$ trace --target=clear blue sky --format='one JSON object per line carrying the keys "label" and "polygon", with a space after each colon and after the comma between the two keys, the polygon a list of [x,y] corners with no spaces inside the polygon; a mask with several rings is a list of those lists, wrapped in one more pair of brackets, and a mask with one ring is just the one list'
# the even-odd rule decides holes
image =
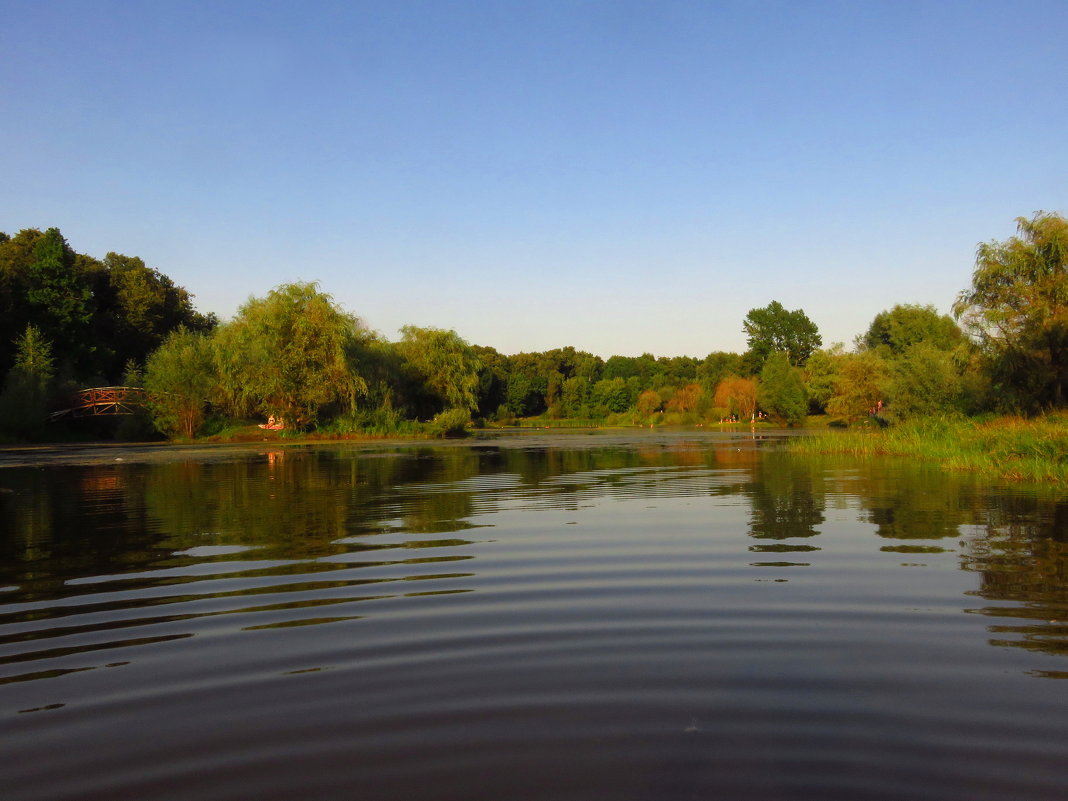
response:
{"label": "clear blue sky", "polygon": [[851,342],[879,311],[898,303],[932,303],[944,312],[969,281],[977,242],[1013,235],[1014,218],[1040,209],[1068,213],[1068,1],[914,2],[637,2],[600,0],[448,2],[65,2],[2,0],[0,15],[0,231],[58,226],[75,249],[101,258],[109,250],[142,257],[194,293],[198,308],[229,318],[243,301],[288,280],[313,280],[389,339],[402,324],[455,328],[466,340],[510,353],[570,345],[599,354],[704,355],[713,350],[744,350],[741,321],[748,310],[776,300],[813,318],[827,342]]}

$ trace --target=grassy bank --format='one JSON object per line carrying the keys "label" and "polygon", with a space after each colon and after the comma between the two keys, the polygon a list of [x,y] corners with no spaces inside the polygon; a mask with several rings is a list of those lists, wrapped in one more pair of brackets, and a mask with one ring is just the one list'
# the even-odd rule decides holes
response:
{"label": "grassy bank", "polygon": [[830,431],[796,439],[788,443],[789,450],[797,453],[907,456],[937,462],[945,469],[977,472],[1010,480],[1042,482],[1068,486],[1068,416],[1051,416],[1035,419],[1010,418],[976,419],[949,417],[918,420],[883,429]]}

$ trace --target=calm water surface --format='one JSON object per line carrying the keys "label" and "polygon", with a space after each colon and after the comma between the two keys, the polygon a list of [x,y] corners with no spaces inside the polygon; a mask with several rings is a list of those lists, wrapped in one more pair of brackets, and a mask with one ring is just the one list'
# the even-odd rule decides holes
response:
{"label": "calm water surface", "polygon": [[0,794],[6,801],[104,799],[1064,799],[1068,784],[1068,498],[1044,488],[1000,485],[903,462],[848,462],[790,458],[773,435],[648,433],[487,439],[440,447],[336,445],[172,451],[128,450],[71,459],[0,456]]}

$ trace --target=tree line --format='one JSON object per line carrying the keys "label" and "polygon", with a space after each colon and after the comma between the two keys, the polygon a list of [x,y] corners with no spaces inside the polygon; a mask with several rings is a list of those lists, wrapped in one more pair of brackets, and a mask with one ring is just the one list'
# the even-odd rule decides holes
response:
{"label": "tree line", "polygon": [[151,422],[166,435],[194,436],[237,421],[275,417],[291,429],[377,433],[458,432],[473,420],[500,424],[530,418],[630,425],[685,424],[763,419],[795,426],[811,414],[827,414],[846,425],[872,416],[883,422],[946,412],[973,414],[991,411],[1033,414],[1064,406],[1068,398],[1068,224],[1061,215],[1040,212],[1017,220],[1019,235],[978,245],[972,285],[959,294],[950,317],[929,306],[903,303],[879,313],[848,349],[841,343],[825,347],[817,327],[801,309],[787,310],[778,300],[749,311],[740,323],[748,341],[745,353],[713,352],[704,357],[613,356],[607,359],[571,347],[509,355],[465,341],[454,331],[406,325],[395,342],[372,331],[314,283],[288,283],[246,303],[226,323],[195,311],[190,293],[139,259],[109,252],[102,261],[74,252],[57,228],[0,235],[0,344],[0,371],[6,375],[0,399],[0,430],[13,439],[42,436],[46,412],[77,386],[121,383],[148,387],[152,397]]}

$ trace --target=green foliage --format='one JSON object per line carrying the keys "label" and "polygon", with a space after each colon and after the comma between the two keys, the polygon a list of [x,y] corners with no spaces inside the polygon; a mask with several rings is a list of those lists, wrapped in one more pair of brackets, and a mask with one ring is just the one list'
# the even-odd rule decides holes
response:
{"label": "green foliage", "polygon": [[661,396],[656,392],[652,390],[645,390],[639,396],[636,405],[637,410],[640,416],[647,417],[660,410],[662,406]]}
{"label": "green foliage", "polygon": [[708,354],[695,370],[696,377],[710,396],[714,393],[721,380],[731,375],[742,375],[742,357],[738,354],[718,351]]}
{"label": "green foliage", "polygon": [[101,338],[113,348],[116,357],[143,362],[149,353],[160,345],[167,334],[181,326],[193,331],[208,331],[216,325],[215,317],[200,315],[194,308],[189,293],[157,270],[147,267],[142,259],[109,252],[99,266],[99,285],[95,292],[101,319],[98,323]]}
{"label": "green foliage", "polygon": [[94,312],[93,298],[86,276],[75,268],[75,255],[57,228],[49,228],[37,241],[33,249],[33,260],[29,265],[25,297],[37,323],[47,337],[56,343],[62,343],[64,356],[72,362],[76,370],[91,368],[90,360],[95,344],[89,334],[89,324]]}
{"label": "green foliage", "polygon": [[889,405],[897,419],[936,415],[960,409],[962,386],[961,377],[950,353],[928,342],[922,341],[912,345],[890,364]]}
{"label": "green foliage", "polygon": [[16,358],[0,396],[0,428],[13,436],[21,438],[32,438],[40,435],[47,418],[48,401],[52,392],[55,373],[55,363],[51,344],[34,325],[29,325],[15,341]]}
{"label": "green foliage", "polygon": [[435,416],[427,425],[427,431],[433,436],[440,438],[449,438],[466,436],[466,429],[471,420],[468,410],[460,408],[450,408]]}
{"label": "green foliage", "polygon": [[[122,441],[144,441],[159,438],[158,430],[153,422],[150,409],[143,407],[135,407],[133,414],[124,415],[119,419],[115,433],[115,439]],[[127,362],[121,381],[121,386],[130,387],[145,387],[145,381],[144,370],[132,359]]]}
{"label": "green foliage", "polygon": [[[57,228],[44,232],[27,228],[13,237],[0,237],[0,342],[7,344],[30,323],[35,324],[56,348],[58,370],[81,382],[118,384],[125,363],[132,358],[141,363],[169,332],[182,325],[194,330],[208,330],[215,324],[214,317],[199,315],[193,308],[189,294],[158,271],[147,268],[140,259],[110,253],[101,261],[73,251]],[[14,351],[0,347],[0,374],[13,364]]]}
{"label": "green foliage", "polygon": [[827,411],[831,414],[839,416],[850,422],[863,418],[885,398],[888,379],[888,366],[883,359],[871,352],[847,355],[842,361],[835,384],[835,394],[827,404]]}
{"label": "green foliage", "polygon": [[589,416],[588,409],[592,385],[588,377],[580,375],[576,375],[564,380],[561,391],[560,404],[564,416],[571,418],[581,418]]}
{"label": "green foliage", "polygon": [[822,343],[817,327],[800,308],[789,312],[777,301],[772,301],[767,307],[750,310],[743,321],[743,330],[746,334],[748,347],[760,368],[772,352],[785,351],[788,355],[789,363],[794,366],[803,366],[811,355]]}
{"label": "green foliage", "polygon": [[402,329],[402,338],[397,347],[417,381],[424,399],[421,408],[425,409],[429,406],[432,411],[453,408],[466,410],[468,414],[478,406],[479,373],[481,365],[472,347],[454,331],[405,325]]}
{"label": "green foliage", "polygon": [[506,390],[506,405],[512,417],[525,417],[540,414],[544,409],[543,393],[539,392],[537,381],[530,376],[521,372],[513,372],[508,379]]}
{"label": "green foliage", "polygon": [[763,410],[776,421],[792,426],[803,424],[808,406],[806,392],[799,369],[790,365],[788,354],[784,352],[775,352],[769,356],[761,373],[758,394],[758,399]]}
{"label": "green foliage", "polygon": [[609,379],[603,379],[594,384],[591,394],[591,400],[595,407],[601,407],[605,413],[621,413],[627,411],[635,400],[632,396],[626,381],[620,377]]}
{"label": "green foliage", "polygon": [[302,428],[315,423],[322,409],[330,404],[350,409],[355,407],[358,395],[368,389],[365,380],[356,372],[353,361],[361,343],[361,325],[356,317],[345,312],[313,283],[295,283],[278,286],[263,299],[252,298],[240,309],[236,318],[221,328],[216,339],[223,396],[232,409],[253,411],[283,418],[290,428]]}
{"label": "green foliage", "polygon": [[930,305],[899,304],[876,315],[861,341],[866,348],[873,349],[884,346],[894,356],[901,355],[910,347],[921,342],[944,351],[952,350],[962,342],[963,334],[952,318],[947,315],[939,315],[934,306]]}
{"label": "green foliage", "polygon": [[839,378],[839,370],[844,357],[841,344],[836,344],[833,348],[816,350],[810,357],[805,366],[805,384],[808,395],[810,410],[815,413],[822,413],[826,411],[827,405],[835,393],[835,388]]}
{"label": "green foliage", "polygon": [[835,432],[792,440],[788,445],[789,450],[800,453],[841,453],[879,456],[883,455],[906,456],[937,462],[943,469],[976,472],[1011,480],[1020,480],[1068,486],[1068,422],[1063,418],[1051,417],[1028,420],[1013,417],[990,420],[970,419],[954,414],[923,417],[883,430]]}
{"label": "green foliage", "polygon": [[497,411],[507,400],[507,388],[510,366],[508,358],[499,353],[493,347],[471,346],[481,367],[478,373],[477,412],[482,419],[495,416]]}
{"label": "green foliage", "polygon": [[415,421],[405,419],[401,411],[387,403],[380,406],[360,408],[339,416],[319,427],[320,433],[340,435],[357,433],[373,436],[420,436],[423,432],[423,427]]}
{"label": "green foliage", "polygon": [[217,383],[214,349],[207,335],[180,328],[170,334],[160,347],[149,357],[145,370],[144,384],[150,395],[149,408],[153,423],[159,431],[169,436],[179,435],[190,438],[196,435],[204,421],[205,405],[216,389]]}
{"label": "green foliage", "polygon": [[1002,242],[992,241],[978,246],[971,288],[960,293],[953,310],[969,332],[977,337],[987,356],[989,368],[995,379],[995,393],[1019,409],[1033,411],[1046,405],[1063,406],[1068,400],[1068,220],[1056,214],[1037,211],[1031,219],[1020,217],[1017,221],[1019,235]]}

